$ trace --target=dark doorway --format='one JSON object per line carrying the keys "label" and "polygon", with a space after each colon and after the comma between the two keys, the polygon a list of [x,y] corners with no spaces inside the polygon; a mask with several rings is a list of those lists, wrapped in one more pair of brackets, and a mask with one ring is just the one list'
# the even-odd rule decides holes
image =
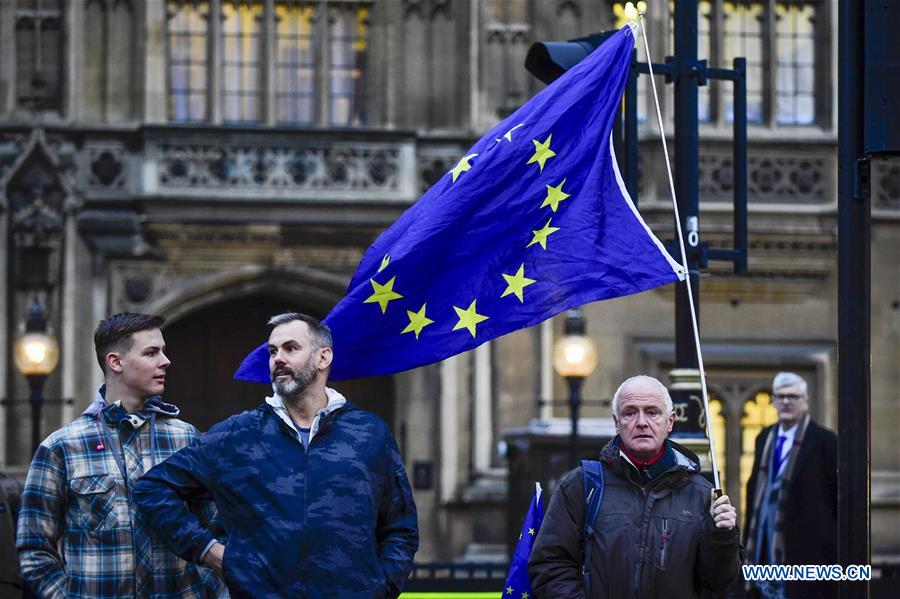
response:
{"label": "dark doorway", "polygon": [[[265,323],[272,316],[292,309],[290,302],[263,295],[253,295],[212,305],[166,325],[164,332],[168,354],[173,363],[167,375],[165,399],[181,408],[181,417],[203,431],[234,414],[259,406],[272,391],[267,385],[232,380],[233,373],[249,351],[267,339],[268,332]],[[393,428],[394,412],[394,390],[391,376],[329,383],[362,408],[374,412]],[[319,318],[324,315],[311,313]]]}

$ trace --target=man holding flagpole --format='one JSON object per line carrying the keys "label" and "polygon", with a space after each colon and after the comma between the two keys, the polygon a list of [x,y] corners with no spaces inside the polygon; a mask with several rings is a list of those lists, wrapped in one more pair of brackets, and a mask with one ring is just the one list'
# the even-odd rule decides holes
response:
{"label": "man holding flagpole", "polygon": [[[548,598],[699,597],[703,591],[723,591],[739,572],[739,533],[736,527],[736,512],[726,494],[713,501],[712,486],[700,473],[699,459],[693,453],[667,438],[674,424],[673,404],[666,388],[656,378],[640,375],[624,381],[612,398],[612,412],[618,435],[600,451],[603,489],[585,487],[582,466],[563,476],[552,497],[528,564],[534,599]],[[595,491],[602,497],[595,522],[585,522],[586,507]],[[586,555],[590,555],[590,563],[583,563]],[[584,535],[586,524],[591,536]]]}

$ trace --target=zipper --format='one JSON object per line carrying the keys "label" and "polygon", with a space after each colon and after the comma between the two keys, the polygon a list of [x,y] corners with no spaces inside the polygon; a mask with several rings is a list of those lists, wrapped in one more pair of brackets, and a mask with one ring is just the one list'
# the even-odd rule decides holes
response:
{"label": "zipper", "polygon": [[664,517],[662,520],[662,529],[661,538],[660,557],[659,561],[660,565],[660,568],[665,568],[665,564],[668,535],[668,520]]}

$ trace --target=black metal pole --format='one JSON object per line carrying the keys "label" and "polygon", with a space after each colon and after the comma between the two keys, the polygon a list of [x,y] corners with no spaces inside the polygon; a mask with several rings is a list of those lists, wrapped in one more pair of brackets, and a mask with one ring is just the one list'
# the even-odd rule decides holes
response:
{"label": "black metal pole", "polygon": [[735,262],[734,272],[738,274],[747,273],[748,257],[748,217],[747,192],[748,170],[747,126],[746,79],[746,57],[734,58],[733,65],[736,75],[733,86],[733,98],[734,112],[733,116],[734,154],[733,174],[734,194],[734,214],[733,218],[734,236],[734,245],[739,255],[739,260]]}
{"label": "black metal pole", "polygon": [[[688,282],[692,287],[696,313],[699,319],[699,234],[698,227],[699,205],[698,162],[698,66],[697,61],[698,43],[697,0],[679,0],[675,5],[674,21],[675,67],[674,95],[675,153],[674,179],[678,206],[682,222],[689,273]],[[676,287],[675,316],[675,365],[680,368],[698,368],[687,288],[682,283]]]}
{"label": "black metal pole", "polygon": [[43,392],[43,388],[47,378],[47,375],[29,375],[27,379],[29,383],[31,394],[30,398],[31,408],[32,441],[33,453],[36,451],[42,439],[41,434],[41,425],[42,409],[44,401]]}
{"label": "black metal pole", "polygon": [[571,427],[570,442],[570,463],[574,468],[578,462],[578,432],[579,414],[582,400],[581,395],[581,390],[584,379],[581,377],[571,376],[567,378],[570,394],[569,398],[570,406]]}
{"label": "black metal pole", "polygon": [[[864,127],[863,98],[865,67],[864,58],[864,1],[846,0],[839,4],[839,39],[838,186],[838,562],[843,565],[870,563],[870,427],[871,417],[870,394],[870,269],[871,209],[867,178],[868,161],[864,160]],[[868,582],[840,582],[840,598],[868,597]]]}

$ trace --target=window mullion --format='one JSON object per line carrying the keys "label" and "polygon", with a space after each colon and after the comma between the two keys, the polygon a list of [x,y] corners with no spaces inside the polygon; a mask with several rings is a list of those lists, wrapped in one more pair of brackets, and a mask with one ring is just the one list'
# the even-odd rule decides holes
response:
{"label": "window mullion", "polygon": [[276,47],[275,0],[265,0],[264,19],[262,30],[263,39],[262,54],[262,80],[261,85],[262,99],[262,110],[261,121],[265,124],[271,126],[276,124],[277,120],[275,105],[276,83],[275,73]]}
{"label": "window mullion", "polygon": [[763,122],[769,127],[773,127],[776,122],[777,114],[776,76],[777,68],[776,35],[776,13],[775,8],[776,0],[767,0],[764,18],[763,34],[764,44],[764,56],[763,60],[766,67],[763,71],[764,85],[763,110]]}
{"label": "window mullion", "polygon": [[224,16],[222,11],[221,0],[210,0],[209,9],[209,52],[208,75],[209,81],[207,101],[208,105],[208,121],[213,124],[218,124],[222,122],[222,74],[224,70],[223,41],[223,29],[222,25]]}
{"label": "window mullion", "polygon": [[318,12],[316,25],[316,30],[318,34],[318,46],[317,50],[315,83],[316,93],[316,107],[315,124],[321,127],[328,126],[330,115],[329,107],[330,91],[329,78],[331,54],[329,40],[329,32],[332,22],[327,0],[320,0],[317,7]]}
{"label": "window mullion", "polygon": [[[725,64],[725,52],[722,46],[724,42],[724,22],[722,0],[713,0],[711,9],[710,28],[710,51],[709,62],[710,66],[717,66],[727,69],[733,68],[733,64]],[[725,93],[732,94],[732,84],[723,83],[709,79],[707,85],[711,86],[710,95],[710,122],[718,126],[723,126],[725,122],[723,108],[724,104],[721,94]]]}

